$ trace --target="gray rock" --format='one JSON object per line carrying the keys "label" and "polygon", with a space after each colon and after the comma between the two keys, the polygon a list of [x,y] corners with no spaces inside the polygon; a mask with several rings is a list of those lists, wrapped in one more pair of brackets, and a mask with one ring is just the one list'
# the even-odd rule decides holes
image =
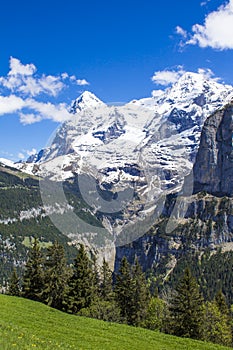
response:
{"label": "gray rock", "polygon": [[207,119],[204,125],[201,136],[200,144],[196,159],[194,166],[194,193],[205,191],[209,193],[220,197],[225,196],[233,197],[233,150],[232,145],[233,123],[233,104],[230,104],[221,110],[215,113]]}

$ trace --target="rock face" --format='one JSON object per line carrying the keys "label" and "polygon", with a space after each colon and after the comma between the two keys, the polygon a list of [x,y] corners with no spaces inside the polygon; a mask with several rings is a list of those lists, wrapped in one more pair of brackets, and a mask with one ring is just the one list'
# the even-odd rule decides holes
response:
{"label": "rock face", "polygon": [[211,194],[222,197],[223,196],[233,196],[233,149],[232,145],[233,127],[233,104],[231,103],[221,110],[215,113],[206,120],[202,131],[199,149],[196,157],[196,161],[194,165],[194,193],[205,191]]}
{"label": "rock face", "polygon": [[[145,271],[150,270],[162,272],[165,279],[174,268],[181,257],[192,252],[199,252],[200,254],[207,249],[215,252],[219,246],[225,250],[232,250],[233,234],[233,151],[232,146],[233,124],[233,103],[230,103],[220,110],[216,112],[207,119],[204,125],[201,135],[200,143],[193,171],[194,187],[194,194],[186,197],[181,195],[171,197],[167,199],[162,215],[148,233],[131,243],[117,248],[116,253],[115,270],[118,270],[120,262],[123,256],[126,255],[132,264],[137,256]],[[169,218],[173,212],[174,204],[179,200],[180,204],[177,209],[175,218],[176,222],[175,229],[168,233],[166,229]],[[181,193],[185,193],[184,189]]]}
{"label": "rock face", "polygon": [[115,261],[115,272],[119,269],[121,259],[126,256],[131,264],[133,264],[137,256],[140,263],[143,267],[144,271],[156,270],[163,271],[164,277],[171,273],[177,262],[180,258],[186,255],[198,252],[200,255],[208,249],[214,253],[221,247],[225,250],[232,250],[233,234],[233,202],[231,197],[224,197],[220,198],[207,194],[197,194],[190,197],[182,198],[182,202],[186,202],[188,208],[183,218],[183,212],[177,219],[177,225],[174,231],[168,234],[166,230],[170,209],[174,204],[174,198],[168,203],[168,208],[164,211],[163,215],[148,232],[148,233],[129,244],[117,247]]}

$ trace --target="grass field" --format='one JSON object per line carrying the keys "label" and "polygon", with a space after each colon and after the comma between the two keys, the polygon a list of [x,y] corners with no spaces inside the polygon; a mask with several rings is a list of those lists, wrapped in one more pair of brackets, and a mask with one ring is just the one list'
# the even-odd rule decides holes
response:
{"label": "grass field", "polygon": [[228,348],[211,344],[179,338],[167,335],[161,333],[133,327],[105,322],[66,314],[50,308],[42,304],[19,298],[2,295],[0,295],[0,350],[25,349],[45,349],[54,350],[58,349],[97,350],[184,350],[223,350]]}

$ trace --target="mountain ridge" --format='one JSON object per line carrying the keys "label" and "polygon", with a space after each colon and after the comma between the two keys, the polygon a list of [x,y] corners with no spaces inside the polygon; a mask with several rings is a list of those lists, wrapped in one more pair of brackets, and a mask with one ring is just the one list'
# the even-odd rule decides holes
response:
{"label": "mountain ridge", "polygon": [[[93,213],[99,216],[115,242],[122,233],[134,230],[135,223],[140,227],[145,226],[139,234],[144,234],[150,227],[152,218],[160,216],[162,208],[158,205],[169,194],[179,192],[183,185],[184,178],[191,173],[197,154],[203,126],[209,115],[220,109],[233,98],[233,88],[206,77],[202,74],[186,72],[177,82],[155,97],[130,102],[123,106],[108,106],[93,94],[86,91],[74,101],[71,107],[71,118],[60,126],[53,139],[51,144],[30,161],[18,164],[18,168],[26,172],[54,181],[60,182],[77,177],[80,192],[84,200],[92,209]],[[91,228],[88,226],[88,236]]]}

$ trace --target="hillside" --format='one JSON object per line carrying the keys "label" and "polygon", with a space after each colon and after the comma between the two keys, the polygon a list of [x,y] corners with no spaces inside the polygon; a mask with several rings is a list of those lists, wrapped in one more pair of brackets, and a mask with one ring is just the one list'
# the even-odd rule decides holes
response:
{"label": "hillside", "polygon": [[39,349],[60,349],[105,350],[128,350],[132,349],[137,350],[163,350],[172,350],[175,348],[178,350],[223,350],[229,348],[212,344],[169,336],[161,333],[133,327],[105,322],[66,314],[50,308],[42,304],[30,301],[25,299],[0,295],[0,349],[7,350],[17,349],[21,350],[34,348]]}
{"label": "hillside", "polygon": [[95,226],[101,226],[100,222],[89,212],[87,207],[77,194],[78,189],[75,182],[68,182],[64,183],[64,189],[67,199],[67,203],[60,202],[45,206],[41,198],[40,184],[39,179],[10,167],[1,165],[0,162],[0,285],[4,284],[10,275],[14,266],[16,266],[20,275],[21,269],[26,259],[27,253],[32,237],[37,237],[41,243],[41,247],[46,247],[56,240],[64,246],[68,260],[72,260],[75,256],[77,251],[68,235],[72,232],[68,224],[66,228],[65,234],[61,233],[58,228],[54,225],[50,219],[51,214],[55,215],[61,220],[71,212],[91,223]]}

